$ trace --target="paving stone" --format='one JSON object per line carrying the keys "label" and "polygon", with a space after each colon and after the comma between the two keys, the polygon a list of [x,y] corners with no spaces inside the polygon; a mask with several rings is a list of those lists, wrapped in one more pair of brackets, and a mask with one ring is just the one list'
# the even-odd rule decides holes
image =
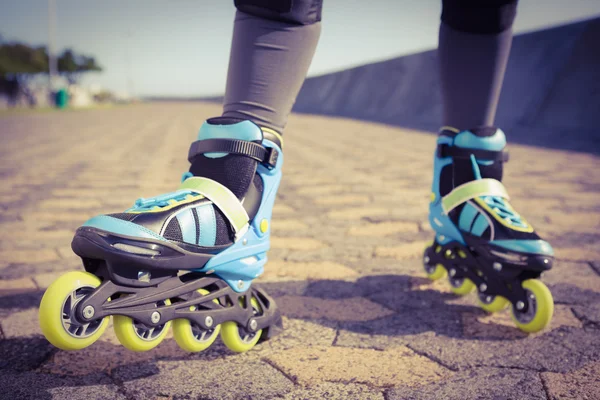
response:
{"label": "paving stone", "polygon": [[[90,209],[99,208],[103,205],[99,200],[91,199],[83,199],[77,198],[73,199],[63,198],[54,198],[52,199],[44,200],[38,204],[38,207],[43,210],[54,209]],[[114,189],[114,183],[109,181],[108,186],[112,189]],[[94,185],[101,185],[101,182],[94,182]]]}
{"label": "paving stone", "polygon": [[592,244],[569,247],[554,247],[555,253],[556,258],[561,260],[578,261],[589,262],[597,260],[600,260],[600,250],[597,243]]}
{"label": "paving stone", "polygon": [[583,322],[584,326],[590,325],[593,326],[600,327],[600,301],[599,303],[595,303],[588,306],[576,306],[572,307],[572,311],[577,318]]}
{"label": "paving stone", "polygon": [[8,370],[25,371],[32,370],[40,366],[56,349],[43,337],[38,335],[31,337],[22,337],[2,338],[0,341],[0,369],[2,372],[0,375],[4,374]]}
{"label": "paving stone", "polygon": [[271,244],[272,248],[276,249],[299,250],[313,250],[323,248],[328,246],[324,243],[315,239],[302,237],[271,237]]}
{"label": "paving stone", "polygon": [[[290,318],[283,316],[283,320],[284,330],[272,339],[258,344],[248,355],[252,356],[255,354],[262,358],[265,354],[269,354],[299,347],[324,346],[330,346],[336,338],[337,334],[335,327],[326,326],[323,321],[315,322]],[[228,352],[227,356],[231,355]]]}
{"label": "paving stone", "polygon": [[408,243],[392,247],[388,247],[380,246],[375,248],[375,256],[379,257],[390,258],[394,258],[398,260],[419,259],[419,263],[423,255],[424,250],[429,241],[420,241],[416,242]]}
{"label": "paving stone", "polygon": [[[303,196],[307,196],[311,197],[316,196],[342,192],[347,190],[349,188],[344,185],[313,185],[301,187],[296,190],[297,193]],[[293,177],[292,180],[295,184],[301,183],[297,177]]]}
{"label": "paving stone", "polygon": [[397,221],[395,222],[388,222],[374,223],[359,225],[355,225],[350,227],[348,234],[354,236],[373,236],[378,237],[391,235],[397,233],[415,233],[419,232],[419,225],[412,222],[403,222]]}
{"label": "paving stone", "polygon": [[352,220],[359,220],[366,217],[372,217],[389,215],[389,210],[384,208],[370,207],[359,207],[355,208],[346,208],[333,210],[327,213],[327,215],[330,219],[335,220],[349,221]]}
{"label": "paving stone", "polygon": [[600,261],[592,261],[594,262],[590,262],[590,265],[593,270],[599,275],[600,275]]}
{"label": "paving stone", "polygon": [[38,274],[32,277],[32,281],[33,280],[37,288],[44,290],[48,288],[53,282],[65,273],[64,271],[59,271],[57,272],[53,272]]}
{"label": "paving stone", "polygon": [[450,376],[452,372],[426,358],[418,355],[404,346],[383,351],[367,349],[359,349],[336,347],[312,347],[310,348],[297,348],[267,356],[267,360],[296,382],[305,385],[313,385],[325,382],[352,383],[360,383],[380,387],[388,387],[400,384],[415,386],[434,381]]}
{"label": "paving stone", "polygon": [[299,220],[293,219],[287,219],[275,218],[272,223],[272,229],[274,232],[285,231],[292,231],[294,232],[309,229],[308,225]]}
{"label": "paving stone", "polygon": [[548,392],[548,396],[550,400],[575,399],[580,399],[591,400],[600,398],[600,362],[593,362],[577,370],[564,374],[545,372],[541,374],[543,380]]}
{"label": "paving stone", "polygon": [[[206,361],[198,360],[176,361],[156,361],[157,375],[131,380],[124,380],[123,385],[128,396],[138,399],[144,399],[153,398],[157,395],[165,397],[215,399],[221,400],[247,398],[270,398],[290,392],[294,387],[293,383],[277,370],[262,361],[248,360],[242,355],[216,360]],[[121,380],[125,373],[121,371],[117,378]]]}
{"label": "paving stone", "polygon": [[34,251],[26,250],[14,250],[10,251],[2,250],[0,252],[0,258],[3,262],[14,263],[25,263],[29,264],[49,262],[54,261],[59,259],[59,255],[55,250],[51,249],[39,249]]}
{"label": "paving stone", "polygon": [[325,319],[335,321],[367,321],[383,317],[392,314],[393,311],[385,308],[362,297],[353,297],[340,300],[328,299],[324,299],[302,296],[285,296],[277,298],[277,303],[281,309],[283,314],[291,318]]}
{"label": "paving stone", "polygon": [[70,246],[64,246],[56,249],[57,253],[60,255],[61,259],[65,259],[76,260],[74,259],[80,260],[79,256],[75,254]]}
{"label": "paving stone", "polygon": [[370,202],[370,197],[366,195],[346,194],[339,194],[341,195],[327,196],[319,196],[313,198],[313,202],[320,205],[329,206],[342,206],[347,205],[366,204]]}
{"label": "paving stone", "polygon": [[82,223],[93,216],[88,211],[67,211],[69,212],[53,210],[51,211],[31,211],[20,215],[25,223],[38,222],[66,222],[66,221]]}
{"label": "paving stone", "polygon": [[81,259],[76,259],[62,260],[33,264],[11,264],[0,270],[0,279],[17,279],[25,277],[34,277],[41,274],[54,272],[63,273],[69,270],[82,270]]}
{"label": "paving stone", "polygon": [[329,261],[309,263],[280,261],[270,261],[264,273],[261,277],[262,280],[269,281],[282,279],[289,280],[300,280],[309,279],[313,280],[326,279],[338,279],[342,280],[347,279],[354,280],[358,276],[357,272],[339,263]]}
{"label": "paving stone", "polygon": [[308,387],[302,387],[294,390],[282,397],[285,400],[327,399],[336,400],[358,399],[363,400],[384,400],[383,392],[365,385],[342,383],[344,384],[326,383],[328,382]]}
{"label": "paving stone", "polygon": [[519,368],[540,371],[564,372],[580,367],[588,362],[600,359],[600,336],[595,330],[589,331],[563,326],[539,336],[517,340],[476,340],[423,335],[414,338],[410,343],[410,347],[421,354],[426,354],[430,357],[456,370],[472,368],[483,366],[507,368]]}
{"label": "paving stone", "polygon": [[[483,314],[479,312],[469,313],[462,313],[463,320],[464,336],[468,337],[486,339],[512,339],[525,338],[529,335],[516,328],[510,314],[510,309],[492,314]],[[582,322],[576,317],[568,306],[556,304],[553,317],[548,327],[542,331],[535,334],[529,334],[530,337],[542,335],[546,332],[562,326],[567,326],[579,328],[583,326]]]}
{"label": "paving stone", "polygon": [[[3,317],[0,322],[5,338],[31,337],[42,334],[39,325],[38,308],[28,308],[23,311],[11,312],[7,317]],[[8,305],[14,311],[15,305],[19,304],[22,308],[38,306],[42,296],[38,291],[33,294],[29,294],[15,298],[2,298],[2,306],[8,308]]]}
{"label": "paving stone", "polygon": [[543,274],[542,279],[550,288],[556,303],[577,304],[587,304],[600,301],[600,277],[587,263],[563,262],[559,261],[555,267]]}
{"label": "paving stone", "polygon": [[44,372],[63,375],[77,376],[110,371],[118,367],[143,363],[161,359],[173,359],[180,360],[188,358],[190,354],[180,349],[172,337],[170,332],[166,339],[153,350],[145,352],[133,352],[120,345],[115,335],[111,325],[107,329],[102,337],[95,343],[84,349],[73,352],[69,351],[58,351],[39,369]]}
{"label": "paving stone", "polygon": [[295,214],[297,212],[293,208],[283,204],[276,203],[274,206],[273,210],[273,214],[274,216],[283,215]]}
{"label": "paving stone", "polygon": [[392,389],[387,392],[386,400],[407,400],[430,399],[435,398],[453,400],[489,400],[512,399],[533,399],[546,400],[544,389],[538,373],[530,371],[484,368],[477,368],[470,370],[462,371],[449,378],[415,388],[406,387],[404,386]]}
{"label": "paving stone", "polygon": [[38,290],[34,281],[30,278],[19,278],[21,279],[7,280],[0,280],[0,298],[4,296],[17,294],[27,292]]}
{"label": "paving stone", "polygon": [[120,391],[118,387],[112,383],[106,375],[95,375],[76,379],[69,377],[61,377],[52,375],[37,373],[24,373],[18,374],[10,372],[4,374],[0,374],[0,384],[3,398],[24,400],[53,399],[96,400],[112,399],[119,400],[125,400],[126,398]]}

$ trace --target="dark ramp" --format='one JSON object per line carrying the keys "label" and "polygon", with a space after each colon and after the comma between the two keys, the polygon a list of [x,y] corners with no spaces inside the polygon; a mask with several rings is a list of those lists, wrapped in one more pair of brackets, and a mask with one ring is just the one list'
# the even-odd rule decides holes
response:
{"label": "dark ramp", "polygon": [[[552,148],[574,150],[600,154],[600,41],[600,17],[585,21],[515,36],[497,116],[497,125],[505,130],[511,142]],[[432,50],[307,79],[294,106],[294,111],[347,117],[436,132],[441,122],[442,109],[438,75],[436,51]]]}

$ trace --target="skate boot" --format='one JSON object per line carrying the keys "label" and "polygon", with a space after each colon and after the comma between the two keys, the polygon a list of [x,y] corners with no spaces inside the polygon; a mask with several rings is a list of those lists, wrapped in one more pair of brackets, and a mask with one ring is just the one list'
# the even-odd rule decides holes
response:
{"label": "skate boot", "polygon": [[504,162],[508,161],[508,154],[503,151],[506,143],[505,135],[500,129],[484,127],[468,131],[460,131],[450,128],[443,128],[437,140],[437,149],[434,161],[434,173],[429,220],[436,233],[433,244],[425,249],[424,265],[428,278],[435,280],[448,276],[452,291],[457,294],[464,295],[476,289],[481,307],[488,312],[500,311],[511,303],[513,320],[520,329],[526,332],[538,332],[551,321],[554,307],[552,295],[547,287],[538,279],[542,272],[550,269],[553,262],[553,248],[545,241],[540,239],[530,224],[512,208],[508,201],[509,197],[501,182]]}
{"label": "skate boot", "polygon": [[94,343],[104,332],[112,315],[116,336],[123,345],[132,351],[147,351],[159,345],[172,325],[174,340],[186,351],[197,352],[208,348],[219,335],[228,348],[236,352],[248,351],[259,341],[268,338],[282,328],[281,317],[273,298],[252,283],[263,271],[270,245],[270,224],[272,209],[281,177],[282,155],[282,139],[276,131],[259,127],[250,121],[219,117],[206,120],[189,152],[190,170],[183,175],[182,183],[176,191],[147,199],[138,199],[134,206],[122,213],[103,215],[92,218],[76,231],[72,244],[73,251],[82,258],[85,271],[68,272],[51,284],[43,296],[40,307],[40,325],[45,336],[54,346],[67,350],[81,349]]}

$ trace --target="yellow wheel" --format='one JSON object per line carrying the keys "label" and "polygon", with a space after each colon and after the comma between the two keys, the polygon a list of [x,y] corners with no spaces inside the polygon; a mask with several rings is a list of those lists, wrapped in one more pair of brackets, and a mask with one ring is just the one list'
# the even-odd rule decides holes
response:
{"label": "yellow wheel", "polygon": [[447,276],[447,272],[445,268],[441,264],[437,264],[433,266],[429,266],[425,264],[424,266],[427,277],[431,280],[434,281],[441,279]]}
{"label": "yellow wheel", "polygon": [[478,299],[480,307],[486,312],[491,313],[497,312],[503,310],[510,303],[507,299],[501,296],[493,296],[487,295],[483,293],[478,293]]}
{"label": "yellow wheel", "polygon": [[[163,324],[155,327],[149,326],[122,315],[115,315],[113,318],[114,331],[119,341],[122,345],[130,350],[138,352],[147,351],[152,349],[162,342],[166,336],[171,325],[171,320]],[[158,303],[157,306],[168,305],[172,303],[167,299]]]}
{"label": "yellow wheel", "polygon": [[[247,331],[244,327],[240,326],[234,321],[228,321],[222,324],[221,334],[221,338],[225,345],[231,350],[235,352],[240,353],[247,351],[254,347],[259,340],[262,332],[262,330],[252,333]],[[253,296],[251,299],[251,303],[254,315],[259,315],[263,313],[257,300]],[[240,303],[242,303],[242,299],[240,297]]]}
{"label": "yellow wheel", "polygon": [[525,332],[530,333],[538,332],[548,325],[552,318],[554,309],[554,304],[552,295],[550,291],[544,283],[537,279],[529,279],[522,282],[522,287],[526,290],[528,302],[524,311],[519,310],[523,304],[516,303],[512,308],[512,317],[518,328]]}
{"label": "yellow wheel", "polygon": [[[442,264],[432,264],[430,259],[427,253],[428,248],[432,246],[434,242],[430,241],[426,246],[425,250],[425,254],[423,260],[423,264],[426,275],[430,280],[435,281],[445,277],[447,273],[446,269],[444,268]],[[441,250],[441,246],[438,245],[434,250],[438,254]]]}
{"label": "yellow wheel", "polygon": [[48,287],[40,303],[39,318],[40,327],[47,340],[55,346],[64,350],[79,350],[91,345],[104,333],[109,321],[109,317],[89,322],[75,320],[75,310],[78,303],[101,284],[101,280],[93,274],[81,271],[72,271],[61,276]]}
{"label": "yellow wheel", "polygon": [[[213,344],[220,332],[221,326],[219,325],[209,330],[204,329],[201,327],[184,318],[173,320],[173,332],[174,338],[178,345],[184,350],[190,352],[199,352],[205,350]],[[199,289],[198,292],[203,295],[210,294],[206,289]],[[189,310],[194,311],[198,310],[198,306],[191,306]],[[213,302],[219,304],[218,299],[214,299]]]}
{"label": "yellow wheel", "polygon": [[468,294],[475,290],[475,285],[472,281],[467,278],[459,278],[449,277],[449,281],[452,292],[457,295],[463,296]]}

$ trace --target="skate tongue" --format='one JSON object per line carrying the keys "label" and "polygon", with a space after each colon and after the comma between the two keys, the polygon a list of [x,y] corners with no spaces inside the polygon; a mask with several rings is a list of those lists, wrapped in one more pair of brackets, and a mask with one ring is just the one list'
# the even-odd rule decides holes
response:
{"label": "skate tongue", "polygon": [[469,149],[474,149],[492,151],[502,151],[506,145],[506,138],[504,132],[500,129],[493,127],[481,127],[473,129],[462,131],[454,137],[453,145],[459,147]]}
{"label": "skate tongue", "polygon": [[[251,141],[262,143],[263,137],[262,130],[257,125],[250,121],[246,120],[240,120],[222,117],[208,119],[201,127],[198,136],[198,140],[215,139],[231,139]],[[222,153],[211,153],[206,155],[209,156],[216,154],[224,154]]]}

